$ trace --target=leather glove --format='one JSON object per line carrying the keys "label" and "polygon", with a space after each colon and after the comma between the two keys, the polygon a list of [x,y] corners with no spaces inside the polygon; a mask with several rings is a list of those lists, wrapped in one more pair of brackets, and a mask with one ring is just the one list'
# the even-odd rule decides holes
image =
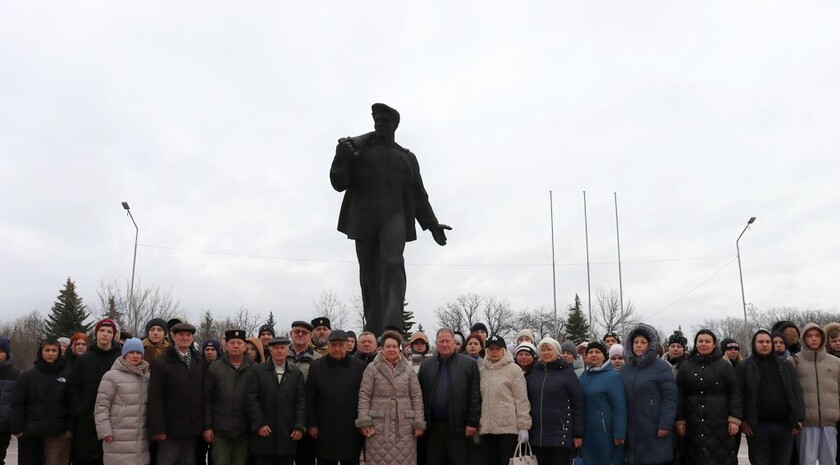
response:
{"label": "leather glove", "polygon": [[528,430],[524,430],[519,430],[518,435],[518,440],[521,444],[522,443],[528,442],[529,438],[529,434]]}

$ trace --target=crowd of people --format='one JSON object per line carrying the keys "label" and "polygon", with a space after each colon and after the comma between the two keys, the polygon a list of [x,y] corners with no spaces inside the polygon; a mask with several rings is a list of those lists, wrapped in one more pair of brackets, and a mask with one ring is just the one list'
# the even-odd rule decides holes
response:
{"label": "crowd of people", "polygon": [[265,324],[254,338],[241,329],[228,329],[221,340],[195,341],[196,327],[180,319],[148,321],[143,340],[120,333],[118,323],[106,318],[97,321],[92,334],[41,340],[33,368],[20,373],[12,367],[11,341],[0,336],[0,465],[13,434],[18,440],[18,464],[241,464],[325,465],[365,463],[369,465],[507,464],[519,444],[529,444],[540,465],[567,465],[578,454],[586,465],[634,464],[735,465],[742,434],[746,436],[750,464],[804,465],[837,463],[837,434],[840,406],[840,324],[797,326],[781,321],[771,330],[759,330],[753,334],[748,358],[743,356],[738,342],[704,329],[695,334],[692,346],[678,330],[663,343],[654,327],[638,323],[626,333],[624,348],[619,333],[579,344],[546,336],[538,340],[530,329],[520,330],[511,345],[478,322],[467,335],[447,327],[438,330],[433,344],[424,332],[414,332],[406,342],[399,331],[387,330],[382,335],[333,329],[328,318],[293,322],[287,337]]}

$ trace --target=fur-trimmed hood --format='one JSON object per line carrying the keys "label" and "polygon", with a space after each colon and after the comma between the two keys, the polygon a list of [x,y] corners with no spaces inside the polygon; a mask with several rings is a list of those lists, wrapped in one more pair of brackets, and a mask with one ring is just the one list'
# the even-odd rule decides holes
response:
{"label": "fur-trimmed hood", "polygon": [[826,324],[823,328],[826,338],[824,345],[826,349],[830,354],[835,355],[839,355],[840,353],[832,350],[829,343],[830,334],[835,331],[840,331],[840,322],[833,322]]}
{"label": "fur-trimmed hood", "polygon": [[[627,364],[638,366],[645,366],[649,365],[658,358],[656,352],[659,342],[658,332],[652,326],[641,323],[632,328],[627,334],[625,340],[630,350],[625,350],[625,359]],[[636,356],[633,350],[633,339],[640,335],[645,337],[649,343],[647,350],[640,356]]]}

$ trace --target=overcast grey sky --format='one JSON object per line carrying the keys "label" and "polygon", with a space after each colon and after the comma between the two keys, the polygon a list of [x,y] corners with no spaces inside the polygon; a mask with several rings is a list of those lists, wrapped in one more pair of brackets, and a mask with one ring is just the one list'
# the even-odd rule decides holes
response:
{"label": "overcast grey sky", "polygon": [[46,314],[68,275],[88,303],[93,305],[100,280],[129,279],[135,230],[119,204],[128,200],[140,229],[136,279],[171,290],[191,319],[207,308],[223,316],[242,306],[265,315],[272,309],[281,325],[312,314],[312,301],[329,288],[345,299],[359,293],[353,243],[335,230],[341,196],[329,184],[328,171],[337,138],[371,131],[370,104],[381,100],[402,112],[397,140],[417,155],[436,216],[453,227],[447,247],[438,247],[427,232],[407,247],[408,300],[418,322],[434,327],[433,309],[465,292],[507,298],[515,309],[552,307],[549,189],[554,193],[558,307],[565,309],[577,292],[587,303],[582,191],[587,190],[593,287],[618,287],[613,191],[618,193],[624,290],[644,320],[667,331],[711,318],[742,314],[735,241],[750,215],[759,218],[741,241],[746,300],[760,307],[839,308],[840,232],[840,116],[840,5],[836,2],[340,2],[4,2],[0,3],[0,313],[3,321],[36,309]]}

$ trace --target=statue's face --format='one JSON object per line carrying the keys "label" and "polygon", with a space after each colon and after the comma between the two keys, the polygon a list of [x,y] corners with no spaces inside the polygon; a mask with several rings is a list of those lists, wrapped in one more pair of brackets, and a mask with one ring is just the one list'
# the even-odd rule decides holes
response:
{"label": "statue's face", "polygon": [[378,136],[386,137],[387,136],[393,136],[397,128],[397,124],[394,118],[390,113],[379,112],[373,115],[374,123],[375,123],[374,128]]}

